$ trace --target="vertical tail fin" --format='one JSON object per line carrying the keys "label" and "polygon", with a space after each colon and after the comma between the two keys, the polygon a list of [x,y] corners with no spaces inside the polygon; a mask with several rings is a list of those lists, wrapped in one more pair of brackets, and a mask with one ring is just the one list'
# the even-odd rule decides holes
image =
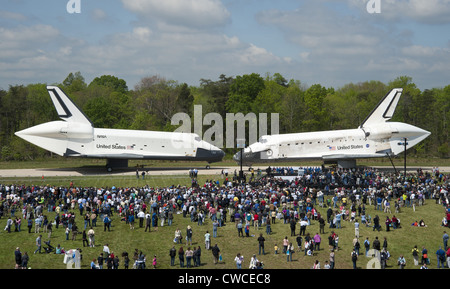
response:
{"label": "vertical tail fin", "polygon": [[359,128],[361,128],[381,123],[385,122],[391,119],[394,113],[399,100],[402,93],[402,88],[394,88],[383,98],[375,108],[367,117],[362,123]]}
{"label": "vertical tail fin", "polygon": [[92,126],[92,122],[89,119],[76,105],[59,87],[55,86],[47,86],[47,90],[57,111],[59,117],[64,120],[68,122],[72,122],[88,124]]}

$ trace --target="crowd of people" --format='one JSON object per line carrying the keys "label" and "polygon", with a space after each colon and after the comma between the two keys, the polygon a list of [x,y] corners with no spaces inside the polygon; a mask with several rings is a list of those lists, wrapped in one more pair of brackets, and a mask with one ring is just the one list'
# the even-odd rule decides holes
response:
{"label": "crowd of people", "polygon": [[[381,221],[378,215],[366,215],[366,206],[372,206],[381,213],[399,213],[403,207],[423,206],[426,201],[433,200],[445,208],[449,207],[448,189],[450,176],[441,173],[437,167],[430,172],[417,171],[404,176],[392,172],[369,168],[353,169],[342,169],[304,168],[304,173],[291,180],[279,178],[270,173],[290,174],[291,168],[269,168],[267,175],[241,182],[236,173],[232,176],[224,175],[221,181],[207,180],[202,186],[195,181],[195,186],[173,186],[154,188],[148,186],[124,188],[96,188],[71,186],[65,187],[9,185],[0,184],[0,216],[7,219],[5,232],[21,231],[22,222],[27,224],[28,233],[47,233],[49,241],[53,230],[61,225],[66,233],[66,240],[75,240],[78,234],[82,234],[83,246],[95,247],[94,227],[101,222],[104,232],[111,229],[111,214],[116,215],[133,229],[136,224],[146,230],[158,231],[158,226],[171,225],[175,213],[180,212],[184,218],[190,218],[191,222],[201,225],[207,217],[212,221],[213,234],[228,220],[235,225],[239,237],[249,236],[250,227],[259,228],[264,226],[267,234],[271,234],[271,224],[277,219],[291,226],[291,236],[296,236],[297,248],[290,242],[283,242],[283,253],[288,255],[287,261],[292,260],[292,254],[295,250],[304,251],[304,255],[311,255],[320,248],[320,235],[310,236],[305,229],[313,219],[320,223],[321,234],[325,225],[333,230],[328,239],[331,253],[325,267],[333,268],[335,251],[339,250],[339,237],[336,233],[341,227],[342,221],[351,221],[355,226],[355,233],[358,238],[359,224],[372,227],[376,230],[381,230]],[[200,266],[201,247],[192,247],[192,240],[188,229],[185,234],[175,231],[174,243],[181,243],[184,235],[186,239],[186,251],[181,247],[176,253],[170,252],[171,266],[175,265],[175,256],[179,255],[180,267],[185,267]],[[102,268],[105,262],[107,268],[118,268],[118,257],[105,249],[97,260],[92,260],[92,268]],[[220,250],[217,245],[210,246],[210,234],[205,235],[205,249],[211,250],[215,263],[220,261]],[[142,252],[135,252],[133,267],[145,269],[146,257]],[[386,230],[398,228],[403,225],[395,215],[385,220]],[[129,266],[128,252],[122,254],[125,269]],[[446,227],[450,219],[450,212],[443,217],[442,225]],[[48,220],[44,211],[55,213],[55,220]],[[237,255],[235,260],[238,268],[242,266],[242,256]],[[253,259],[254,268],[263,268],[262,262]],[[321,216],[318,207],[327,209],[326,216]],[[300,235],[295,233],[296,224],[300,224]],[[23,267],[22,261],[16,258],[16,266]],[[193,180],[197,178],[197,173],[189,172]],[[320,268],[320,262],[316,261],[312,267]],[[58,253],[65,253],[58,244]],[[156,255],[151,262],[156,267]],[[360,251],[355,245],[356,255]],[[355,255],[352,251],[352,261]]]}

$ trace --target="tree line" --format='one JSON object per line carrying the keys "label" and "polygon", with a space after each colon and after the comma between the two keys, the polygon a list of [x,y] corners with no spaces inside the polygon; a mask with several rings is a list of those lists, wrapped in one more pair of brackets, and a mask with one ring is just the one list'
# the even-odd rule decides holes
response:
{"label": "tree line", "polygon": [[[379,81],[370,81],[347,84],[339,88],[325,87],[320,84],[308,86],[298,80],[287,80],[279,73],[260,75],[255,73],[235,76],[220,75],[217,80],[201,79],[198,86],[192,86],[156,75],[142,78],[131,90],[124,80],[111,75],[104,75],[97,77],[88,85],[80,72],[71,73],[60,83],[53,84],[62,88],[92,121],[95,127],[124,129],[173,131],[178,127],[170,123],[172,116],[181,111],[193,117],[194,105],[201,105],[204,116],[210,112],[219,113],[224,121],[227,113],[279,113],[279,133],[286,133],[357,128],[386,93],[393,88],[403,88],[403,92],[392,120],[411,124],[431,132],[431,136],[407,152],[415,156],[448,158],[450,154],[449,137],[450,103],[450,86],[420,90],[408,76],[401,76],[385,84]],[[14,132],[45,122],[59,120],[46,88],[46,84],[35,84],[10,86],[8,90],[0,90],[0,160],[31,160],[51,156],[51,154],[15,136]],[[235,153],[230,149],[226,149],[230,153]]]}

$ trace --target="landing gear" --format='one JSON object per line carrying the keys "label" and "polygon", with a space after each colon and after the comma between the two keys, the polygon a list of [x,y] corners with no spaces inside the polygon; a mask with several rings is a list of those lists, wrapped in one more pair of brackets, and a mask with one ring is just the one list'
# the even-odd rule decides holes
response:
{"label": "landing gear", "polygon": [[107,172],[111,172],[114,170],[112,169],[121,168],[128,168],[128,160],[126,159],[107,159],[107,163],[106,166]]}
{"label": "landing gear", "polygon": [[208,165],[210,164],[206,165],[206,169],[210,169],[210,165]]}

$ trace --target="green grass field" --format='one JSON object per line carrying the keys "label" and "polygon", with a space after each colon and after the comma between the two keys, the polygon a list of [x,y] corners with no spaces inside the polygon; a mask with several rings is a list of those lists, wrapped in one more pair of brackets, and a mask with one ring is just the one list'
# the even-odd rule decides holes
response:
{"label": "green grass field", "polygon": [[[265,227],[250,230],[251,237],[238,238],[235,226],[229,222],[218,230],[218,237],[212,239],[212,245],[217,243],[223,255],[223,262],[214,266],[211,252],[204,249],[204,234],[208,229],[212,234],[212,222],[208,219],[202,227],[190,222],[190,218],[183,218],[181,214],[176,214],[172,226],[159,227],[157,232],[146,232],[136,224],[135,229],[131,230],[125,222],[121,222],[118,216],[113,216],[112,232],[104,232],[100,222],[96,228],[96,248],[82,247],[81,235],[74,241],[65,241],[64,228],[54,229],[51,238],[51,243],[54,247],[59,244],[66,249],[81,248],[83,257],[82,268],[88,269],[91,260],[95,258],[101,253],[103,244],[108,243],[111,250],[117,254],[127,251],[131,256],[136,248],[147,255],[147,263],[150,268],[151,260],[155,254],[158,260],[158,268],[167,269],[179,269],[177,258],[175,267],[170,267],[168,252],[174,244],[177,249],[181,246],[173,243],[175,229],[180,228],[184,235],[188,225],[193,226],[193,246],[202,246],[202,269],[235,269],[234,257],[239,253],[244,256],[243,268],[248,268],[250,257],[254,254],[258,254],[258,245],[257,238],[261,232],[266,239],[265,254],[257,257],[270,269],[304,269],[311,268],[315,260],[319,260],[323,266],[325,260],[328,260],[329,251],[327,238],[331,231],[327,225],[322,236],[321,250],[315,252],[314,256],[304,256],[304,252],[295,251],[292,262],[286,262],[286,256],[282,254],[275,255],[273,248],[276,243],[281,248],[285,236],[295,244],[295,237],[291,237],[289,225],[279,220],[272,227],[273,234],[265,235]],[[407,269],[420,268],[414,266],[411,251],[415,244],[420,250],[423,246],[428,249],[431,262],[430,268],[436,268],[436,251],[442,244],[442,235],[445,228],[441,226],[441,221],[444,216],[444,208],[433,200],[427,200],[423,206],[417,206],[415,211],[411,208],[402,208],[400,213],[394,214],[401,220],[402,228],[385,232],[384,220],[388,214],[374,210],[373,206],[366,205],[367,215],[379,215],[382,231],[378,232],[361,225],[360,240],[361,244],[367,236],[371,242],[377,237],[382,241],[385,236],[389,242],[388,250],[392,256],[388,263],[389,268],[397,268],[396,261],[400,255],[404,255],[407,261]],[[144,180],[138,180],[133,176],[69,177],[14,179],[3,179],[1,183],[12,183],[63,186],[68,186],[72,180],[76,186],[112,187],[141,186],[147,184],[153,187],[160,187],[172,185],[187,185],[191,182],[187,175],[177,176],[153,176]],[[34,254],[36,233],[28,233],[26,223],[22,223],[22,232],[12,232],[0,231],[0,269],[14,269],[14,249],[20,246],[22,253],[27,251],[30,257],[29,267],[36,269],[64,269],[63,255],[49,254]],[[339,249],[336,255],[336,269],[351,269],[352,264],[350,255],[354,236],[354,224],[343,220],[341,229],[333,229],[339,236]],[[357,266],[364,269],[370,259],[360,255]],[[320,230],[315,220],[307,230],[312,236]],[[428,225],[424,228],[411,227],[410,224],[421,219]],[[203,184],[206,179],[217,179],[221,176],[199,176],[199,183]],[[0,228],[4,228],[7,220],[3,216],[0,220]],[[78,215],[77,226],[83,229],[84,223]],[[318,207],[319,212],[326,217],[326,209]],[[49,219],[53,219],[54,213],[44,211]],[[46,232],[41,234],[44,241],[48,240]],[[361,252],[365,252],[362,244]],[[297,235],[300,230],[297,225]],[[119,268],[124,268],[122,262]],[[15,216],[21,215],[18,211]],[[77,214],[79,210],[73,210]],[[187,246],[183,245],[185,251]]]}
{"label": "green grass field", "polygon": [[[93,166],[103,168],[107,162],[103,159],[72,158],[55,156],[56,157],[25,161],[0,161],[0,169],[46,168],[66,168],[89,167]],[[130,168],[140,164],[147,168],[170,167],[193,167],[204,168],[207,164],[203,162],[183,161],[166,161],[162,160],[158,161],[153,160],[149,161],[137,160],[130,160],[129,163]],[[449,159],[412,157],[407,156],[407,165],[410,167],[422,167],[445,166],[449,166]],[[383,166],[393,168],[389,158],[378,158],[374,159],[362,159],[357,161],[358,165],[367,166]],[[303,161],[301,162],[277,162],[269,164],[261,164],[261,167],[267,167],[268,165],[277,166],[319,166],[323,163],[319,161]],[[228,155],[220,162],[211,164],[211,166],[218,167],[237,166],[236,162],[232,160],[232,155]],[[392,159],[396,169],[402,170],[404,163],[404,159],[401,155]],[[255,163],[255,167],[259,166]]]}

